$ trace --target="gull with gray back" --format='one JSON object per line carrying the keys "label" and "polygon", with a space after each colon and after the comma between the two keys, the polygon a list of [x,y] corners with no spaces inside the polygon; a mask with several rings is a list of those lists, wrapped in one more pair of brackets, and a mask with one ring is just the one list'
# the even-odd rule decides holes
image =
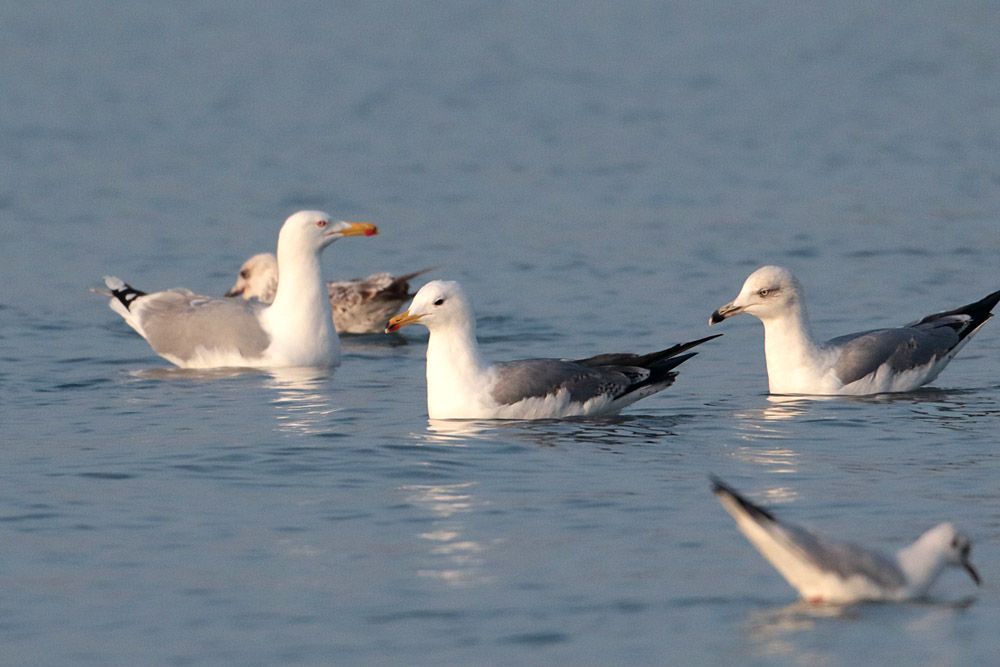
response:
{"label": "gull with gray back", "polygon": [[329,367],[340,363],[340,344],[332,323],[331,307],[320,271],[320,254],[327,245],[342,237],[377,234],[377,227],[368,223],[352,223],[333,220],[328,214],[317,211],[301,211],[287,218],[279,233],[277,260],[283,271],[271,305],[202,296],[183,288],[151,293],[140,292],[113,275],[104,278],[108,290],[94,290],[111,297],[109,306],[149,343],[155,352],[176,365],[185,368],[248,367]]}
{"label": "gull with gray back", "polygon": [[386,332],[419,322],[430,330],[426,364],[428,414],[433,419],[535,419],[618,414],[625,406],[672,385],[677,373],[674,368],[696,355],[685,351],[718,336],[712,336],[682,344],[649,354],[605,354],[583,359],[528,359],[491,364],[482,360],[478,348],[474,315],[465,293],[457,283],[450,281],[431,281],[418,291],[409,309],[389,321]]}
{"label": "gull with gray back", "polygon": [[765,330],[765,353],[770,392],[774,394],[857,395],[909,391],[933,381],[964,346],[992,316],[991,311],[1000,300],[1000,290],[976,302],[951,310],[930,315],[902,327],[870,330],[842,336],[821,343],[813,337],[806,311],[801,283],[787,269],[766,265],[748,276],[737,299],[713,312],[709,324],[715,324],[741,313],[753,314],[763,322]]}

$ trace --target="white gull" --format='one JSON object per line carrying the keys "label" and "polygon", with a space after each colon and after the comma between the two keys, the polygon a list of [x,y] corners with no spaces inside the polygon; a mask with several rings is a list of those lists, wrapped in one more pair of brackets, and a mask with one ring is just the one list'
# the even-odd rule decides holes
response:
{"label": "white gull", "polygon": [[458,283],[450,281],[431,281],[418,290],[409,309],[388,321],[387,333],[418,322],[430,330],[426,363],[428,416],[433,419],[535,419],[616,414],[625,407],[672,384],[676,375],[674,368],[696,354],[680,354],[716,336],[712,336],[645,355],[625,354],[605,354],[578,360],[554,359],[530,359],[490,364],[481,359],[476,339],[475,320],[469,301]]}
{"label": "white gull", "polygon": [[105,283],[110,290],[110,307],[147,341],[158,355],[183,368],[248,367],[328,367],[340,364],[340,344],[332,323],[331,308],[321,273],[320,254],[327,245],[342,237],[377,234],[377,227],[368,223],[354,223],[332,220],[328,214],[317,211],[301,211],[289,217],[280,230],[277,247],[277,261],[281,267],[281,277],[273,303],[269,307],[259,303],[198,295],[186,289],[174,289],[147,294],[133,288],[116,277],[105,277]]}
{"label": "white gull", "polygon": [[765,353],[770,392],[775,394],[856,395],[909,391],[932,381],[991,316],[991,311],[1000,300],[1000,290],[977,302],[949,311],[933,314],[899,328],[878,329],[845,335],[823,342],[816,341],[811,332],[801,284],[786,268],[765,265],[747,278],[737,299],[713,312],[709,324],[715,324],[743,312],[756,316],[763,322],[765,330]]}
{"label": "white gull", "polygon": [[[408,281],[432,269],[425,269],[401,276],[394,276],[386,272],[373,274],[368,277],[326,282],[332,310],[333,323],[338,333],[343,334],[382,333],[387,320],[398,312],[404,303],[413,297],[409,292]],[[241,296],[245,299],[257,298],[261,303],[271,303],[275,296],[279,276],[277,258],[273,253],[260,253],[250,258],[241,266],[236,283],[226,294],[227,297]]]}
{"label": "white gull", "polygon": [[942,523],[926,532],[910,545],[899,550],[893,558],[850,543],[833,541],[804,528],[779,520],[770,512],[752,503],[719,479],[712,478],[712,490],[737,523],[738,528],[757,549],[807,602],[843,604],[861,601],[899,601],[924,597],[946,566],[964,568],[976,584],[980,585],[980,577],[969,561],[971,541],[950,523]]}

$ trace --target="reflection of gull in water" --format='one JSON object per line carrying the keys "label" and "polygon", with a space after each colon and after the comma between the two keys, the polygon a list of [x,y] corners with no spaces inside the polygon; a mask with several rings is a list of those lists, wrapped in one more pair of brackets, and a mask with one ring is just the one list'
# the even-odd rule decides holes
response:
{"label": "reflection of gull in water", "polygon": [[490,431],[497,429],[499,422],[493,421],[459,420],[428,419],[428,439],[438,444],[443,444],[453,446],[468,446],[464,438],[480,436]]}
{"label": "reflection of gull in water", "polygon": [[795,450],[784,448],[772,448],[764,449],[758,446],[752,447],[745,446],[735,448],[732,456],[743,462],[764,466],[771,473],[783,473],[796,472],[799,455]]}
{"label": "reflection of gull in water", "polygon": [[676,420],[660,417],[636,416],[616,416],[600,418],[582,418],[534,420],[428,420],[427,439],[436,443],[452,446],[468,446],[478,439],[498,434],[504,438],[514,439],[535,445],[549,447],[576,447],[586,443],[608,446],[636,444],[662,445],[662,438],[675,435]]}
{"label": "reflection of gull in water", "polygon": [[463,538],[464,524],[460,516],[472,509],[473,499],[470,492],[475,482],[432,485],[408,485],[401,488],[407,493],[409,501],[427,507],[435,516],[431,529],[419,533],[419,537],[432,543],[430,565],[417,571],[421,577],[436,579],[451,587],[463,587],[487,582],[488,578],[481,574],[483,556],[486,546],[479,542]]}
{"label": "reflection of gull in water", "polygon": [[735,413],[734,417],[738,420],[737,426],[741,439],[752,441],[782,439],[789,437],[785,426],[781,422],[788,422],[807,413],[806,404],[800,400],[794,400],[790,402],[780,402],[761,409],[747,410]]}
{"label": "reflection of gull in water", "polygon": [[276,390],[278,395],[270,402],[276,407],[279,429],[305,434],[321,433],[329,430],[330,415],[339,410],[332,403],[329,388],[331,377],[328,371],[306,368],[285,368],[269,370],[270,378],[265,385]]}
{"label": "reflection of gull in water", "polygon": [[[743,628],[746,634],[766,656],[791,656],[793,664],[840,664],[842,655],[835,659],[831,654],[821,652],[811,640],[815,635],[805,634],[810,640],[800,643],[796,641],[797,635],[811,632],[823,623],[864,621],[867,614],[883,614],[884,607],[852,605],[816,605],[801,600],[778,608],[759,609],[751,611]],[[928,629],[948,626],[942,621],[957,610],[966,609],[975,601],[973,597],[951,602],[935,602],[919,601],[905,604],[908,611],[916,615],[907,625],[906,631],[922,636]]]}
{"label": "reflection of gull in water", "polygon": [[857,606],[831,605],[814,605],[801,600],[778,609],[759,610],[752,612],[746,626],[746,631],[751,639],[758,644],[765,654],[773,656],[794,654],[800,658],[800,664],[826,664],[828,656],[815,653],[813,649],[801,649],[791,640],[795,634],[811,630],[823,619],[857,617],[858,611]]}

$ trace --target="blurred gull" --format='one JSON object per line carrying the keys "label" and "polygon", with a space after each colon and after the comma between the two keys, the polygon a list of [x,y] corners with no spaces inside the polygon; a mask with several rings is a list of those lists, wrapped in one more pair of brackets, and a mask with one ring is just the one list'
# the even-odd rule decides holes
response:
{"label": "blurred gull", "polygon": [[991,311],[1000,300],[1000,290],[977,302],[949,311],[933,314],[900,328],[870,330],[838,337],[824,343],[816,341],[811,333],[800,282],[786,269],[774,266],[765,266],[752,273],[746,280],[737,299],[712,313],[710,325],[744,312],[757,316],[765,326],[765,352],[770,392],[777,394],[841,394],[858,395],[909,391],[932,381],[991,316]]}
{"label": "blurred gull", "polygon": [[[381,333],[387,320],[398,312],[404,303],[413,296],[409,291],[408,281],[430,270],[425,269],[396,277],[388,273],[377,273],[367,277],[326,283],[332,310],[333,323],[339,334],[350,334]],[[255,298],[264,303],[272,303],[276,292],[279,273],[277,259],[273,253],[262,253],[253,256],[242,265],[236,284],[226,293],[226,297],[241,296],[245,299]]]}
{"label": "blurred gull", "polygon": [[201,296],[186,289],[175,289],[147,294],[131,287],[116,277],[105,277],[105,283],[111,291],[95,290],[111,296],[110,307],[149,342],[154,351],[176,365],[184,368],[245,367],[329,367],[340,363],[340,344],[332,323],[331,307],[321,275],[320,255],[325,246],[342,237],[377,234],[377,227],[368,223],[354,223],[331,220],[328,214],[317,211],[301,211],[289,217],[280,230],[277,247],[277,260],[282,269],[274,301],[270,306],[247,301]]}
{"label": "blurred gull", "polygon": [[899,550],[894,559],[849,543],[831,541],[804,528],[780,521],[768,511],[752,503],[720,480],[712,477],[712,489],[726,510],[734,517],[741,532],[798,592],[807,602],[843,604],[866,600],[896,601],[923,598],[946,566],[964,568],[976,584],[980,585],[980,577],[969,561],[971,541],[949,523],[943,523],[927,531],[912,544]]}
{"label": "blurred gull", "polygon": [[676,375],[673,369],[694,355],[681,353],[717,336],[712,336],[645,355],[623,354],[606,354],[574,361],[561,359],[532,359],[490,364],[481,359],[476,340],[474,316],[466,296],[457,282],[433,280],[418,291],[409,309],[388,321],[387,333],[417,322],[429,328],[426,365],[428,414],[431,419],[533,419],[616,414],[623,408],[672,384]]}

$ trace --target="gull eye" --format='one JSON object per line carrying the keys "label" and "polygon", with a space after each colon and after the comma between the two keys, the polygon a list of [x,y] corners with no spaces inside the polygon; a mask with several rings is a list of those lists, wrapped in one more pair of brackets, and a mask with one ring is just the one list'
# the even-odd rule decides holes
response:
{"label": "gull eye", "polygon": [[324,228],[326,225],[327,227],[328,221],[326,220],[320,220],[316,222],[316,226],[320,228]]}
{"label": "gull eye", "polygon": [[248,278],[249,274],[249,270],[248,269],[244,269],[239,273],[240,277],[244,279]]}
{"label": "gull eye", "polygon": [[444,304],[445,300],[443,298],[439,298],[433,302],[433,305],[438,306],[440,306]]}
{"label": "gull eye", "polygon": [[764,297],[768,296],[771,290],[767,288],[762,288],[757,292],[759,296]]}
{"label": "gull eye", "polygon": [[959,541],[957,537],[954,537],[951,542],[951,548],[956,549],[959,545]]}

